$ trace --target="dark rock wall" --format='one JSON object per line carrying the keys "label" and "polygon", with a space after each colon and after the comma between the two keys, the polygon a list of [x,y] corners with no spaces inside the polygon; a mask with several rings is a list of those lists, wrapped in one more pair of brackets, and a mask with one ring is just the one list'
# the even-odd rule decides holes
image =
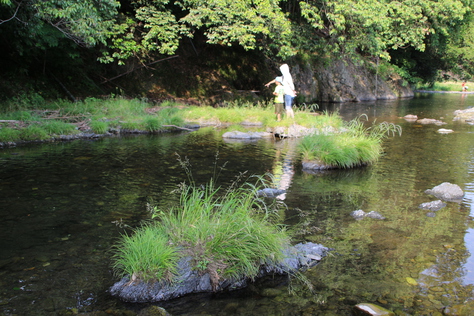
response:
{"label": "dark rock wall", "polygon": [[366,66],[356,64],[349,60],[335,59],[328,62],[311,64],[299,65],[298,64],[290,65],[293,78],[299,94],[299,100],[306,102],[316,101],[329,102],[355,102],[382,99],[392,99],[410,97],[414,95],[412,89],[396,74],[392,74],[387,80]]}

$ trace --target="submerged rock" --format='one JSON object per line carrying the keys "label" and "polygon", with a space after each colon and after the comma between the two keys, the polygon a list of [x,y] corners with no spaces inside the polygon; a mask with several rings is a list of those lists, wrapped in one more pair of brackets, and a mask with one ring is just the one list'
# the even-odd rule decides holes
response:
{"label": "submerged rock", "polygon": [[464,192],[462,190],[458,185],[449,183],[450,182],[445,182],[431,189],[425,190],[425,193],[432,195],[444,201],[460,202],[464,196]]}
{"label": "submerged rock", "polygon": [[440,130],[439,128],[437,132],[441,134],[446,134],[453,133],[454,131],[450,129],[446,129],[442,128]]}
{"label": "submerged rock", "polygon": [[270,133],[264,132],[248,132],[234,131],[231,131],[224,133],[222,137],[224,138],[239,139],[257,139],[267,137],[272,137],[274,136]]}
{"label": "submerged rock", "polygon": [[[246,276],[238,279],[220,279],[216,287],[212,285],[210,273],[203,273],[195,269],[192,264],[193,258],[189,256],[180,259],[178,263],[176,280],[171,284],[165,281],[145,282],[137,282],[131,281],[129,277],[124,277],[110,288],[110,293],[127,302],[140,302],[138,303],[163,301],[194,293],[233,290],[245,287],[252,280]],[[271,274],[286,274],[299,270],[306,269],[318,263],[328,253],[328,248],[321,245],[309,242],[311,243],[301,243],[283,250],[285,259],[278,263],[274,263],[268,262],[262,265],[259,275],[259,277]]]}
{"label": "submerged rock", "polygon": [[445,207],[446,205],[446,203],[445,203],[440,200],[435,200],[437,201],[434,201],[423,203],[419,205],[419,208],[422,209],[433,211],[437,211]]}
{"label": "submerged rock", "polygon": [[416,122],[418,120],[418,116],[416,115],[409,114],[407,115],[406,115],[403,117],[406,121],[411,122]]}
{"label": "submerged rock", "polygon": [[370,211],[372,212],[367,213],[362,210],[358,210],[351,212],[351,216],[355,218],[356,220],[360,220],[366,217],[383,220],[386,219],[386,218],[379,213],[375,211]]}
{"label": "submerged rock", "polygon": [[273,198],[278,196],[286,192],[286,190],[277,189],[273,188],[265,188],[257,191],[257,195],[260,197],[266,197]]}
{"label": "submerged rock", "polygon": [[428,124],[434,124],[440,126],[438,125],[443,125],[448,124],[439,120],[427,118],[424,118],[422,119],[417,120],[417,123],[425,125]]}
{"label": "submerged rock", "polygon": [[380,306],[370,303],[360,303],[355,306],[357,310],[363,314],[363,315],[382,316],[394,316],[395,314],[389,310],[386,309]]}
{"label": "submerged rock", "polygon": [[468,108],[470,109],[460,110],[456,110],[454,113],[455,117],[454,117],[453,121],[457,121],[469,123],[474,122],[474,108]]}

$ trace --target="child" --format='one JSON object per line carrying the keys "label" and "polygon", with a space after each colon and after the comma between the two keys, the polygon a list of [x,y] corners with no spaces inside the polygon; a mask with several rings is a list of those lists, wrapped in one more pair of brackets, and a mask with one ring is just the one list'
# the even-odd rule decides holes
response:
{"label": "child", "polygon": [[275,96],[274,103],[275,101],[275,113],[277,117],[277,121],[281,121],[281,116],[283,112],[284,96],[284,88],[282,85],[283,78],[281,77],[276,77],[275,80],[276,87],[273,93]]}

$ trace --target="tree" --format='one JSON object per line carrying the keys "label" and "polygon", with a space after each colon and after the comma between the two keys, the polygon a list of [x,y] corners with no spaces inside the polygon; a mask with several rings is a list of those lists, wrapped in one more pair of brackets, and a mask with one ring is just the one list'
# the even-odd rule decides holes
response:
{"label": "tree", "polygon": [[133,56],[143,59],[150,52],[156,51],[162,54],[173,54],[179,46],[181,40],[187,37],[192,38],[196,32],[204,32],[208,44],[229,45],[237,44],[247,49],[261,49],[265,51],[271,51],[282,57],[293,56],[296,52],[291,44],[292,36],[290,20],[286,18],[279,6],[279,2],[274,0],[180,0],[173,2],[167,0],[149,1],[136,0],[129,3],[134,12],[122,12],[113,34],[111,44],[112,52],[105,52],[102,61],[109,62],[115,59],[124,60]]}

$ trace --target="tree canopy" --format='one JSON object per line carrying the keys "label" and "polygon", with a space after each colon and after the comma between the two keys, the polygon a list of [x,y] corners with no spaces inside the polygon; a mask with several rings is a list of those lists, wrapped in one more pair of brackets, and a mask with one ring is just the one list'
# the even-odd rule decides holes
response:
{"label": "tree canopy", "polygon": [[[472,0],[267,0],[121,0],[85,0],[81,1],[67,0],[0,0],[0,40],[10,58],[23,55],[36,56],[53,47],[61,47],[71,56],[75,54],[72,44],[101,50],[99,60],[105,63],[117,61],[123,65],[132,58],[144,61],[151,54],[173,55],[177,51],[183,39],[192,38],[197,34],[203,35],[207,44],[228,46],[237,45],[247,50],[258,50],[269,56],[284,59],[303,51],[320,54],[354,55],[359,54],[390,60],[395,55],[398,62],[409,56],[427,51],[436,52],[433,56],[440,60],[449,56],[451,68],[454,60],[464,60],[471,57],[473,24],[470,15],[472,11]],[[457,36],[460,32],[464,35],[463,40]],[[399,57],[408,52],[403,59]]]}

